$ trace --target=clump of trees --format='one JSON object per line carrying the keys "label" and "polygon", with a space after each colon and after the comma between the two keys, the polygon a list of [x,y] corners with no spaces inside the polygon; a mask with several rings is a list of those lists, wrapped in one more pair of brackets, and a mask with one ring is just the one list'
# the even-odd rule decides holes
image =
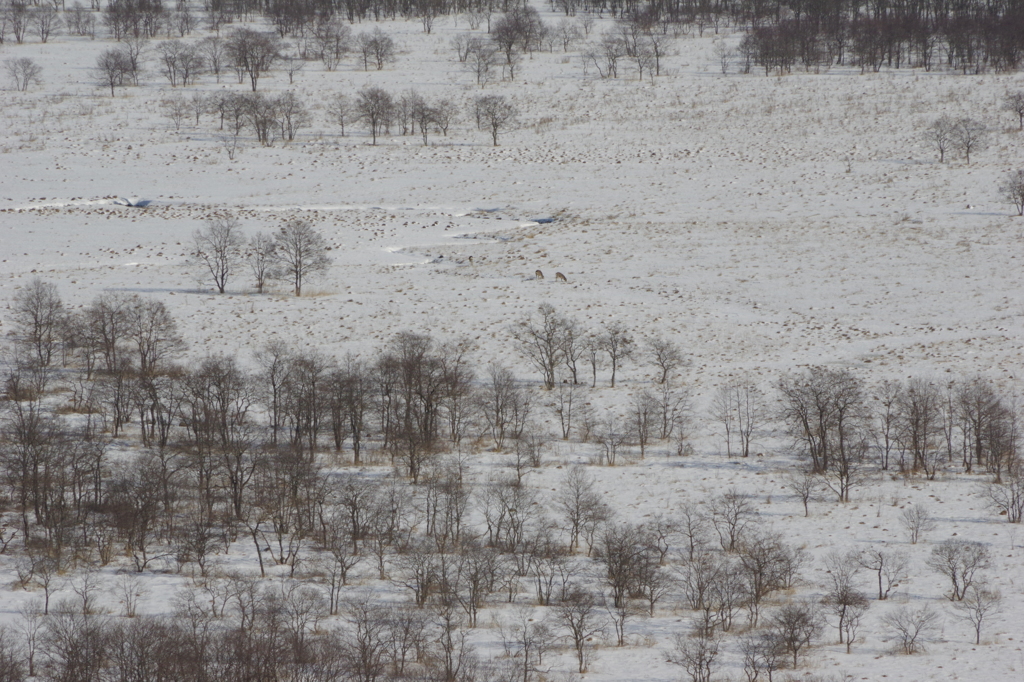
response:
{"label": "clump of trees", "polygon": [[35,63],[31,58],[24,58],[8,59],[4,61],[4,68],[16,90],[24,92],[28,90],[30,86],[42,84],[42,67]]}
{"label": "clump of trees", "polygon": [[1017,211],[1019,216],[1024,216],[1024,170],[1018,170],[1009,174],[1000,187],[1000,191],[1005,199],[1010,203],[1012,203]]}
{"label": "clump of trees", "polygon": [[973,119],[967,118],[953,119],[948,116],[942,116],[933,123],[928,130],[927,137],[939,154],[940,162],[945,162],[946,151],[954,151],[962,155],[968,165],[971,153],[983,150],[987,143],[988,137],[988,128],[983,124]]}
{"label": "clump of trees", "polygon": [[365,71],[372,65],[378,70],[383,70],[386,65],[395,61],[396,57],[396,47],[394,39],[384,33],[378,26],[371,32],[359,34],[355,41],[357,50],[361,59]]}
{"label": "clump of trees", "polygon": [[97,57],[96,72],[98,80],[105,86],[109,87],[111,91],[111,96],[115,96],[115,87],[129,85],[138,85],[143,63],[142,55],[145,43],[141,38],[125,40],[121,46],[105,50]]}
{"label": "clump of trees", "polygon": [[503,96],[497,95],[488,95],[477,98],[475,102],[474,111],[478,127],[489,132],[494,146],[498,146],[499,134],[515,126],[518,119],[518,109]]}
{"label": "clump of trees", "polygon": [[429,100],[413,89],[396,96],[379,87],[369,87],[359,91],[354,102],[350,104],[346,96],[341,95],[334,101],[333,112],[335,120],[341,127],[344,135],[344,127],[349,121],[362,123],[370,133],[373,145],[377,143],[377,138],[391,133],[394,127],[403,135],[416,135],[418,130],[424,145],[428,145],[428,136],[431,131],[447,136],[449,128],[458,118],[459,107],[450,99],[445,97]]}
{"label": "clump of trees", "polygon": [[286,91],[277,96],[269,96],[255,92],[243,94],[237,93],[224,93],[204,98],[195,96],[186,103],[196,115],[197,121],[201,112],[212,111],[218,115],[221,130],[225,127],[236,137],[246,128],[250,129],[263,146],[271,146],[277,140],[293,141],[300,131],[311,125],[312,118],[304,102],[294,92]]}
{"label": "clump of trees", "polygon": [[212,218],[205,226],[195,231],[193,237],[192,265],[200,282],[213,284],[219,293],[224,293],[229,280],[247,264],[260,294],[269,279],[279,279],[290,284],[296,296],[301,296],[304,282],[321,274],[330,266],[331,260],[327,254],[330,248],[325,238],[307,222],[293,219],[271,236],[260,233],[246,241],[239,222],[235,217]]}

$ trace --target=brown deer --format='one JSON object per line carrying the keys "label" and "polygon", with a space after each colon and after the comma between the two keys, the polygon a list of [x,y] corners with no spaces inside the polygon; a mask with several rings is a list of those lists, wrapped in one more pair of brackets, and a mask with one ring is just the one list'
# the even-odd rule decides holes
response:
{"label": "brown deer", "polygon": [[556,281],[560,281],[567,282],[567,278],[564,274],[560,272],[556,272],[556,273],[555,277]]}
{"label": "brown deer", "polygon": [[540,271],[539,269],[535,271],[535,279],[539,280],[543,280],[544,276],[541,270]]}

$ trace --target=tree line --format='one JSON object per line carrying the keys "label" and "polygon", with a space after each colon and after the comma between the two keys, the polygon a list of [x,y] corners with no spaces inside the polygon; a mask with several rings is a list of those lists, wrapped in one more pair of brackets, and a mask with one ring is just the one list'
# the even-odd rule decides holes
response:
{"label": "tree line", "polygon": [[[354,53],[365,69],[382,67],[395,59],[395,42],[378,28],[352,37],[351,23],[400,18],[418,20],[429,34],[438,16],[463,15],[472,30],[484,26],[504,59],[503,69],[512,79],[516,65],[516,51],[560,44],[565,48],[589,33],[595,16],[615,18],[617,26],[588,48],[585,60],[613,77],[618,58],[633,60],[642,79],[645,69],[657,75],[666,42],[676,36],[729,26],[747,32],[736,55],[722,47],[723,68],[737,56],[744,73],[757,64],[767,72],[789,72],[797,63],[812,72],[835,65],[857,65],[863,71],[905,67],[931,69],[940,65],[965,73],[1017,70],[1024,52],[1024,11],[1012,3],[985,3],[975,0],[954,4],[933,1],[911,4],[875,3],[733,2],[729,0],[702,0],[637,2],[630,0],[550,0],[550,9],[579,19],[580,27],[562,21],[556,28],[543,23],[531,6],[507,1],[421,0],[413,3],[390,0],[348,0],[345,4],[316,1],[266,3],[204,2],[202,15],[183,2],[171,11],[158,0],[112,0],[102,10],[102,21],[116,41],[189,36],[204,24],[216,34],[204,40],[201,48],[183,48],[216,72],[225,53],[256,82],[254,74],[283,59],[293,60],[296,69],[309,60],[321,60],[328,71],[334,70],[346,54]],[[96,37],[95,6],[67,8],[59,1],[37,7],[21,0],[9,0],[0,13],[0,43],[8,33],[20,44],[32,32],[43,42],[66,27],[71,34]],[[260,16],[274,28],[269,34],[240,28],[222,40],[220,30],[236,21],[250,21]],[[285,58],[280,51],[284,37],[296,40],[297,55]],[[250,72],[250,57],[266,63]]]}

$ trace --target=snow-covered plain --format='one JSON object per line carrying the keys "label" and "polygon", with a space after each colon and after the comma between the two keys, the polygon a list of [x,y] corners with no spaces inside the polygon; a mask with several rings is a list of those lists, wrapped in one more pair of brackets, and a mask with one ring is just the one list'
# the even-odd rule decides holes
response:
{"label": "snow-covered plain", "polygon": [[[1013,391],[1021,378],[1023,219],[1015,218],[996,190],[1004,174],[1020,165],[1024,136],[999,104],[1004,91],[1024,85],[1020,74],[967,76],[907,69],[864,75],[852,69],[774,77],[720,73],[713,45],[739,35],[682,36],[655,81],[585,77],[577,53],[539,52],[524,60],[516,81],[489,84],[483,92],[511,97],[522,111],[521,125],[493,146],[466,113],[447,137],[387,136],[374,147],[360,128],[341,138],[321,105],[332,94],[371,85],[453,96],[466,105],[481,92],[447,43],[467,26],[448,17],[427,36],[414,21],[381,24],[401,45],[397,62],[383,71],[363,72],[352,59],[333,74],[310,62],[291,85],[281,71],[260,81],[263,93],[292,89],[311,106],[315,122],[295,142],[262,149],[251,137],[230,161],[211,114],[176,130],[160,113],[160,101],[173,93],[153,67],[141,87],[118,89],[116,98],[96,83],[91,67],[110,41],[56,36],[47,44],[3,45],[0,59],[29,56],[43,66],[45,84],[26,93],[3,91],[0,171],[0,300],[7,301],[34,276],[55,283],[70,306],[84,306],[102,291],[129,291],[157,297],[169,307],[190,344],[189,357],[224,352],[242,357],[270,338],[335,354],[371,354],[398,330],[473,339],[480,364],[498,358],[532,379],[531,369],[514,354],[507,326],[547,302],[590,327],[618,320],[639,336],[659,334],[681,342],[692,362],[682,377],[702,416],[714,388],[733,376],[750,378],[768,389],[781,374],[816,364],[847,368],[868,381],[919,376],[940,382],[980,373]],[[763,438],[764,458],[727,461],[712,422],[698,415],[691,458],[667,458],[668,443],[643,462],[591,471],[622,518],[640,519],[734,487],[751,496],[764,520],[814,556],[796,596],[820,594],[824,552],[889,542],[910,552],[914,567],[893,602],[871,604],[861,641],[848,656],[829,630],[797,674],[895,680],[1020,680],[1024,672],[1024,550],[1013,526],[1000,520],[977,493],[983,477],[947,473],[934,482],[883,478],[854,491],[851,503],[815,502],[810,517],[783,487],[782,471],[794,464],[779,437]],[[191,233],[210,216],[236,215],[249,232],[273,229],[292,217],[307,219],[331,242],[334,267],[297,299],[284,287],[258,297],[239,276],[222,296],[204,290],[185,266]],[[994,556],[986,577],[1004,596],[1004,607],[975,647],[969,626],[953,617],[942,578],[923,565],[934,542],[955,535],[984,541]],[[664,660],[674,633],[687,629],[691,613],[667,606],[654,617],[630,620],[628,648],[604,637],[587,679],[671,681],[681,671]],[[905,602],[930,604],[944,615],[941,632],[924,657],[894,656],[880,616]],[[939,115],[971,116],[992,126],[990,146],[967,165],[959,158],[940,165],[922,132]],[[649,367],[627,364],[619,388],[597,388],[591,399],[603,410],[624,411],[630,395],[652,381]],[[558,442],[548,456],[552,465],[526,479],[540,491],[553,489],[563,473],[556,465],[589,455],[590,445]],[[940,523],[921,544],[909,546],[897,519],[902,507],[925,503]],[[185,583],[184,576],[158,574],[139,612],[167,613],[169,588]],[[483,626],[471,635],[483,657],[495,656],[501,647],[495,631]],[[30,593],[11,590],[0,595],[0,619],[11,620]],[[729,637],[721,678],[743,676],[735,637]],[[219,85],[207,76],[195,89],[245,91],[228,73]],[[394,591],[364,567],[356,589]],[[574,666],[568,650],[553,657],[551,679]],[[474,476],[482,482],[499,457],[483,454]],[[152,201],[145,209],[118,205],[113,199],[131,196]],[[0,556],[0,577],[13,580],[13,558]],[[221,562],[253,565],[245,547]]]}

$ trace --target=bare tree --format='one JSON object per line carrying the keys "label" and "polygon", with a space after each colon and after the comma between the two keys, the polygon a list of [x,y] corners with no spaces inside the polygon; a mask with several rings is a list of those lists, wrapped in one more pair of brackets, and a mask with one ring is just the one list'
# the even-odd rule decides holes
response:
{"label": "bare tree", "polygon": [[[532,17],[518,7],[514,10],[508,12],[493,23],[490,33],[491,40],[499,52],[503,55],[505,63],[504,67],[508,70],[510,79],[514,80],[515,67],[520,63],[524,40],[528,38],[529,24]],[[537,10],[533,10],[534,15]]]}
{"label": "bare tree", "polygon": [[580,674],[586,674],[591,653],[591,641],[604,630],[598,619],[598,606],[593,594],[578,587],[568,592],[566,599],[556,606],[556,618],[567,632],[574,648],[578,664],[578,670]]}
{"label": "bare tree", "polygon": [[490,133],[494,147],[498,145],[499,134],[515,127],[518,120],[518,109],[502,95],[487,95],[475,99],[474,109],[478,127],[486,130]]}
{"label": "bare tree", "polygon": [[[42,643],[46,623],[44,611],[38,599],[34,599],[22,605],[19,611],[20,620],[19,629],[22,636],[21,647],[27,668],[28,677],[33,677],[36,673],[36,655]],[[20,678],[13,677],[9,678],[14,682]]]}
{"label": "bare tree", "polygon": [[835,492],[840,503],[848,501],[850,490],[866,477],[869,428],[869,414],[865,406],[862,382],[847,371],[814,367],[806,375],[782,379],[778,387],[783,395],[782,414],[797,445],[810,460],[814,472],[820,474],[826,485]]}
{"label": "bare tree", "polygon": [[[896,416],[896,432],[901,470],[923,471],[929,480],[933,480],[943,463],[939,442],[942,431],[942,399],[937,388],[933,384],[918,378],[910,380],[907,384],[896,396],[895,404]],[[909,453],[912,457],[912,463],[908,465],[904,460],[904,453]]]}
{"label": "bare tree", "polygon": [[211,110],[211,100],[198,91],[192,93],[192,96],[188,99],[188,104],[192,112],[195,116],[195,125],[198,126],[200,122],[200,118],[202,114],[207,113]]}
{"label": "bare tree", "polygon": [[180,124],[188,118],[189,110],[189,104],[182,96],[174,96],[161,101],[161,108],[164,115],[174,126],[175,131],[180,130]]}
{"label": "bare tree", "polygon": [[655,433],[659,404],[657,398],[646,389],[635,396],[629,409],[627,417],[631,434],[639,447],[641,459],[645,457],[647,445],[650,439]]}
{"label": "bare tree", "polygon": [[124,54],[127,64],[126,76],[131,79],[133,85],[138,86],[140,82],[140,77],[143,71],[143,66],[148,49],[148,41],[145,37],[141,36],[128,36],[123,39],[121,48]]}
{"label": "bare tree", "polygon": [[966,593],[962,600],[954,604],[954,608],[958,613],[959,617],[972,625],[975,635],[975,644],[980,645],[981,632],[983,625],[990,617],[1001,610],[1002,602],[1001,593],[997,590],[988,590],[982,586],[974,585]]}
{"label": "bare tree", "polygon": [[899,408],[903,400],[904,385],[898,380],[885,380],[877,387],[873,396],[875,429],[873,429],[876,453],[879,466],[883,471],[888,470],[893,453],[903,452],[899,439],[900,413]]}
{"label": "bare tree", "polygon": [[259,142],[264,146],[271,146],[277,137],[281,122],[277,102],[277,98],[253,92],[239,97],[241,104],[241,112],[245,122],[252,128]]}
{"label": "bare tree", "polygon": [[732,552],[739,550],[743,543],[744,538],[751,525],[756,521],[757,511],[745,497],[735,489],[730,489],[721,495],[712,499],[708,506],[708,513],[712,524],[719,538],[720,545],[723,551]]}
{"label": "bare tree", "polygon": [[692,633],[680,633],[676,635],[674,648],[669,655],[669,661],[683,667],[692,682],[711,682],[715,669],[715,662],[718,657],[721,643],[720,638],[702,628],[696,628]]}
{"label": "bare tree", "polygon": [[208,221],[205,227],[196,230],[193,234],[193,242],[194,250],[192,256],[197,267],[201,269],[200,281],[212,280],[219,293],[224,293],[228,280],[241,260],[241,250],[244,242],[239,222],[236,218],[230,216],[215,218]]}
{"label": "bare tree", "polygon": [[761,532],[745,539],[738,550],[739,564],[737,572],[743,584],[746,608],[748,612],[751,626],[757,627],[761,607],[765,599],[775,592],[791,586],[801,561],[800,553],[787,545],[777,533]]}
{"label": "bare tree", "polygon": [[794,668],[798,666],[800,653],[810,646],[813,641],[820,635],[822,628],[822,619],[815,606],[809,602],[795,602],[783,606],[770,616],[768,627],[784,650],[792,655]]}
{"label": "bare tree", "polygon": [[785,666],[785,659],[786,653],[773,633],[769,632],[747,635],[741,642],[744,672],[750,682],[756,682],[761,679],[761,673],[765,674],[768,680],[772,680],[774,673]]}
{"label": "bare tree", "polygon": [[721,602],[718,598],[718,591],[727,585],[727,579],[734,571],[735,565],[722,553],[711,551],[702,545],[696,551],[679,569],[682,594],[688,607],[701,612],[699,616],[698,627],[705,632],[712,632],[720,626],[726,625],[722,621],[723,615],[719,609]]}
{"label": "bare tree", "polygon": [[194,83],[204,66],[203,53],[197,45],[186,43],[180,40],[173,40],[160,44],[157,49],[162,67],[163,73],[173,87],[177,85],[179,80],[184,87]]}
{"label": "bare tree", "polygon": [[90,10],[84,7],[76,1],[73,6],[65,11],[65,20],[68,30],[72,35],[86,37],[95,38],[96,24],[96,18]]}
{"label": "bare tree", "polygon": [[371,64],[379,70],[383,69],[385,65],[394,61],[396,48],[394,40],[377,27],[370,33],[362,33],[356,37],[356,48],[359,53],[365,70],[369,70]]}
{"label": "bare tree", "polygon": [[62,23],[57,9],[52,6],[45,5],[40,7],[36,7],[31,13],[30,17],[31,23],[36,33],[39,37],[41,43],[47,43],[51,35],[55,33],[59,33]]}
{"label": "bare tree", "polygon": [[97,58],[97,75],[103,84],[110,87],[112,98],[115,93],[115,86],[124,86],[126,78],[131,73],[131,62],[125,51],[120,48],[112,48],[103,51]]}
{"label": "bare tree", "polygon": [[989,502],[1001,515],[1005,515],[1008,522],[1016,524],[1021,522],[1024,517],[1024,462],[1019,458],[1015,458],[1009,463],[1007,474],[1001,482],[993,482],[987,485],[984,489],[983,495]]}
{"label": "bare tree", "polygon": [[306,280],[328,270],[332,260],[327,256],[328,245],[322,235],[313,229],[307,221],[293,220],[285,224],[275,236],[275,247],[272,255],[276,263],[276,272],[278,276],[291,282],[296,296],[301,296],[302,286]]}
{"label": "bare tree", "polygon": [[1024,169],[1009,173],[1005,179],[999,190],[1004,198],[1015,206],[1018,211],[1018,216],[1024,216]]}
{"label": "bare tree", "polygon": [[685,540],[685,560],[690,562],[694,561],[695,556],[709,544],[708,519],[701,507],[686,501],[679,509],[676,526],[678,534]]}
{"label": "bare tree", "polygon": [[456,102],[449,98],[445,97],[436,101],[432,108],[432,122],[441,133],[446,136],[451,125],[459,120],[459,106]]}
{"label": "bare tree", "polygon": [[464,66],[474,74],[478,86],[482,87],[492,79],[492,75],[498,66],[500,59],[498,52],[493,46],[479,39],[475,39],[470,45]]}
{"label": "bare tree", "polygon": [[563,48],[563,52],[568,52],[570,48],[583,39],[583,33],[578,22],[565,18],[563,18],[557,25],[555,29],[560,42]]}
{"label": "bare tree", "polygon": [[349,49],[351,29],[337,18],[333,17],[318,22],[313,31],[315,52],[324,64],[325,71],[334,71]]}
{"label": "bare tree", "polygon": [[622,362],[632,357],[634,350],[634,342],[627,329],[617,321],[605,325],[604,333],[599,336],[599,344],[601,348],[609,357],[611,364],[611,371],[610,384],[614,389],[616,378],[617,369]]}
{"label": "bare tree", "polygon": [[10,30],[18,44],[22,44],[24,40],[31,23],[31,9],[28,3],[15,0],[14,2],[5,3],[0,19],[4,29]]}
{"label": "bare tree", "polygon": [[784,486],[794,493],[802,503],[805,510],[805,517],[809,516],[809,502],[815,498],[817,493],[821,488],[819,478],[809,471],[802,472],[792,472],[787,474]]}
{"label": "bare tree", "polygon": [[518,439],[524,429],[529,413],[529,396],[519,384],[511,370],[499,363],[492,363],[488,369],[489,380],[485,385],[480,395],[481,410],[497,450],[501,450],[504,446],[506,439]]}
{"label": "bare tree", "polygon": [[208,68],[215,76],[217,82],[220,83],[220,75],[228,55],[225,41],[218,35],[204,37],[197,46],[204,59],[205,63]]}
{"label": "bare tree", "polygon": [[119,578],[116,588],[122,605],[122,614],[127,618],[134,618],[137,613],[137,609],[139,601],[148,591],[144,585],[138,578],[136,574],[126,573]]}
{"label": "bare tree", "polygon": [[[950,398],[951,419],[957,422],[955,427],[961,437],[960,449],[964,468],[970,474],[975,466],[984,466],[993,474],[996,483],[1001,482],[1003,471],[1013,460],[1012,455],[1017,449],[1016,440],[1019,427],[1016,422],[1015,410],[1011,409],[988,381],[977,376],[959,383]],[[951,434],[946,436],[949,458],[953,455],[953,439]]]}
{"label": "bare tree", "polygon": [[741,382],[721,386],[715,393],[712,403],[712,415],[722,426],[726,443],[727,456],[733,455],[732,446],[734,438],[739,446],[738,452],[741,457],[749,457],[754,439],[764,424],[767,414],[761,392],[752,384]]}
{"label": "bare tree", "polygon": [[592,379],[591,388],[596,388],[598,366],[602,366],[603,352],[601,348],[600,340],[597,335],[590,335],[584,342],[584,356],[591,369]]}
{"label": "bare tree", "polygon": [[68,315],[55,284],[35,277],[15,294],[12,304],[14,322],[18,340],[28,348],[32,363],[40,367],[49,367],[60,348],[64,325]]}
{"label": "bare tree", "polygon": [[379,87],[369,87],[362,90],[358,93],[354,108],[356,118],[364,123],[371,133],[373,143],[375,146],[378,136],[389,130],[395,110],[395,104],[391,95]]}
{"label": "bare tree", "polygon": [[436,108],[428,103],[426,99],[414,91],[412,91],[409,96],[410,110],[410,117],[412,124],[412,128],[419,127],[420,134],[422,138],[424,146],[428,145],[428,134],[432,126],[436,128]]}
{"label": "bare tree", "polygon": [[970,165],[970,153],[980,151],[986,147],[988,132],[987,126],[976,120],[965,117],[958,119],[955,123],[952,134],[953,145],[955,149],[965,156],[966,164]]}
{"label": "bare tree", "polygon": [[956,121],[948,116],[944,115],[932,123],[927,132],[926,136],[928,140],[940,155],[940,163],[944,163],[945,153],[955,147],[955,135]]}
{"label": "bare tree", "polygon": [[646,348],[650,363],[658,369],[659,373],[658,384],[664,384],[668,382],[674,372],[685,364],[685,357],[679,345],[672,341],[661,337],[652,337],[646,340]]}
{"label": "bare tree", "polygon": [[600,445],[601,449],[598,454],[598,461],[609,466],[615,466],[619,455],[629,442],[629,434],[621,429],[618,421],[614,415],[609,413],[606,419],[602,422],[600,431],[597,435],[597,441]]}
{"label": "bare tree", "polygon": [[143,299],[136,296],[127,312],[126,321],[127,338],[134,344],[138,359],[138,371],[143,375],[154,374],[160,370],[165,362],[185,349],[185,343],[178,331],[177,324],[162,301],[155,299]]}
{"label": "bare tree", "polygon": [[538,307],[538,316],[522,320],[512,326],[510,331],[517,344],[517,349],[525,357],[540,371],[546,388],[554,388],[557,368],[562,362],[564,356],[561,332],[563,319],[550,304],[544,303]]}
{"label": "bare tree", "polygon": [[226,53],[240,73],[248,75],[254,93],[256,90],[259,79],[272,68],[273,64],[280,58],[281,50],[280,40],[274,33],[265,33],[246,28],[234,30],[228,37],[225,46]]}
{"label": "bare tree", "polygon": [[906,575],[909,560],[905,553],[899,551],[889,550],[882,548],[871,548],[858,555],[857,562],[864,568],[877,574],[878,600],[886,600],[891,592]]}
{"label": "bare tree", "polygon": [[276,240],[266,233],[260,232],[250,237],[244,256],[252,274],[258,293],[263,294],[265,286],[270,276],[276,253]]}
{"label": "bare tree", "polygon": [[852,645],[857,641],[858,633],[860,632],[862,620],[868,608],[869,604],[865,601],[850,604],[847,608],[842,628],[842,631],[845,636],[846,650],[847,654],[851,653]]}
{"label": "bare tree", "polygon": [[288,74],[289,84],[294,84],[294,76],[304,70],[306,63],[304,57],[299,54],[287,54],[281,56],[284,66],[284,71]]}
{"label": "bare tree", "polygon": [[26,57],[4,60],[4,66],[7,73],[13,83],[16,90],[21,91],[27,91],[31,85],[37,85],[41,84],[42,67],[37,64],[31,59]]}
{"label": "bare tree", "polygon": [[975,584],[977,572],[988,565],[989,552],[980,542],[957,539],[949,539],[934,547],[927,561],[928,566],[947,577],[951,584],[950,601],[961,601],[970,587]]}
{"label": "bare tree", "polygon": [[606,31],[597,45],[584,53],[584,58],[594,65],[598,71],[601,78],[618,78],[618,62],[629,54],[627,45],[620,35],[613,31]]}
{"label": "bare tree", "polygon": [[574,421],[580,410],[580,405],[585,399],[584,389],[578,385],[566,382],[557,384],[552,407],[553,411],[558,418],[563,441],[568,440],[573,429]]}
{"label": "bare tree", "polygon": [[294,92],[289,91],[280,94],[274,101],[275,108],[282,138],[290,142],[294,140],[298,131],[309,126],[312,119],[304,103]]}
{"label": "bare tree", "polygon": [[563,479],[561,489],[557,496],[557,506],[565,526],[569,533],[569,550],[574,551],[579,548],[581,539],[592,533],[603,521],[609,518],[610,512],[599,493],[595,488],[595,483],[583,465],[576,464],[567,470]]}
{"label": "bare tree", "polygon": [[549,627],[543,619],[538,620],[534,618],[532,609],[519,607],[508,618],[499,620],[499,631],[505,655],[511,663],[515,677],[523,682],[530,682],[535,675],[547,672],[543,667],[543,655],[550,644],[551,633]]}
{"label": "bare tree", "polygon": [[607,527],[601,537],[599,556],[605,564],[605,582],[611,590],[615,608],[624,608],[629,595],[637,592],[636,587],[641,565],[652,559],[639,526],[627,523]]}
{"label": "bare tree", "polygon": [[915,504],[902,510],[899,521],[908,534],[908,538],[911,544],[916,544],[921,538],[922,534],[934,529],[936,524],[926,506],[919,504]]}
{"label": "bare tree", "polygon": [[54,558],[46,556],[30,556],[32,582],[42,589],[44,594],[43,603],[43,616],[48,615],[51,597],[53,593],[61,589],[66,580],[59,572],[59,564]]}
{"label": "bare tree", "polygon": [[158,480],[159,463],[152,457],[142,455],[123,466],[111,480],[106,503],[119,536],[131,557],[136,571],[141,573],[155,560],[166,555],[157,544],[158,519],[161,502],[159,486],[152,485],[153,480]]}
{"label": "bare tree", "polygon": [[[850,621],[858,621],[869,606],[868,598],[855,587],[854,579],[860,567],[855,553],[843,553],[833,550],[825,558],[825,565],[828,577],[825,596],[823,600],[824,606],[835,619],[839,635],[839,643],[843,643],[846,636],[856,634],[857,624]],[[847,641],[848,653],[852,641]]]}
{"label": "bare tree", "polygon": [[98,585],[98,575],[97,570],[94,566],[90,566],[83,570],[78,572],[71,582],[71,588],[81,603],[81,612],[83,616],[93,615],[96,605]]}
{"label": "bare tree", "polygon": [[345,669],[350,678],[364,682],[372,682],[384,677],[388,664],[389,614],[385,606],[365,600],[346,604],[344,619],[347,625],[342,635],[340,650]]}
{"label": "bare tree", "polygon": [[449,45],[455,50],[457,58],[460,63],[465,63],[475,46],[479,42],[478,38],[469,33],[459,33],[449,41]]}
{"label": "bare tree", "polygon": [[328,101],[326,105],[329,116],[339,127],[341,132],[341,136],[345,137],[345,129],[356,117],[356,112],[349,97],[343,93],[338,93]]}
{"label": "bare tree", "polygon": [[674,390],[667,381],[666,384],[662,384],[656,397],[657,401],[657,415],[658,437],[662,439],[668,439],[675,436],[677,440],[677,454],[682,452],[687,443],[689,420],[692,411],[690,397],[686,390]]}
{"label": "bare tree", "polygon": [[1020,130],[1024,130],[1024,90],[1008,91],[1003,98],[1003,108],[1018,116]]}
{"label": "bare tree", "polygon": [[898,644],[899,650],[906,655],[912,655],[923,651],[938,624],[939,615],[931,610],[930,606],[926,604],[916,609],[906,606],[901,606],[882,617],[882,622],[894,631]]}

